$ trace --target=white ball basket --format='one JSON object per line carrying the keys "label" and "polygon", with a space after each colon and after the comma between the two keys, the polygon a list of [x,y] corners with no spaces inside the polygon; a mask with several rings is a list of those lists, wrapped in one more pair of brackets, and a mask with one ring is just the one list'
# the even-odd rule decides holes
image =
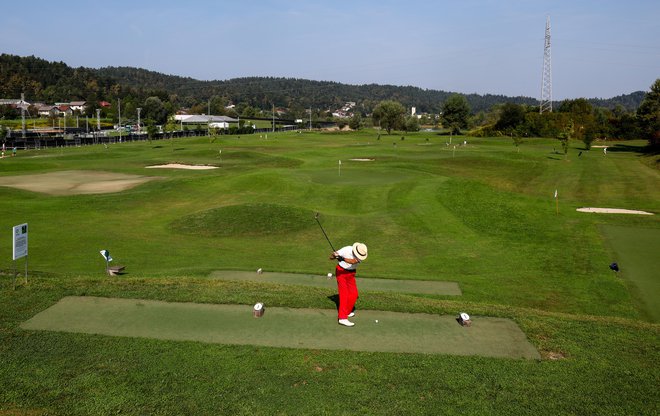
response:
{"label": "white ball basket", "polygon": [[463,312],[459,314],[458,321],[462,326],[469,326],[471,325],[471,321],[470,317],[467,313]]}
{"label": "white ball basket", "polygon": [[253,317],[258,318],[263,316],[265,309],[263,303],[257,303],[254,305],[253,312]]}

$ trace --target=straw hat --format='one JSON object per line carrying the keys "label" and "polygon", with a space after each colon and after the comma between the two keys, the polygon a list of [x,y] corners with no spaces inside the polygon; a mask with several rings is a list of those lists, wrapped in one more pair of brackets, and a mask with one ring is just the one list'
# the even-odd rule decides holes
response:
{"label": "straw hat", "polygon": [[366,245],[362,243],[356,242],[352,245],[352,250],[355,256],[356,257],[361,261],[362,261],[366,259],[368,255],[368,250]]}

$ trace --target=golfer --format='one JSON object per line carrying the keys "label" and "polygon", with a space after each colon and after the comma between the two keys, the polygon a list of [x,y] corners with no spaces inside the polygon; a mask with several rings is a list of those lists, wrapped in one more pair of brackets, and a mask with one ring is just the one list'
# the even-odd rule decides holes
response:
{"label": "golfer", "polygon": [[339,296],[338,323],[351,328],[355,324],[347,318],[354,316],[353,308],[358,297],[358,292],[355,278],[357,266],[368,257],[367,245],[356,241],[352,246],[346,246],[332,253],[330,257],[331,260],[339,260],[335,271]]}

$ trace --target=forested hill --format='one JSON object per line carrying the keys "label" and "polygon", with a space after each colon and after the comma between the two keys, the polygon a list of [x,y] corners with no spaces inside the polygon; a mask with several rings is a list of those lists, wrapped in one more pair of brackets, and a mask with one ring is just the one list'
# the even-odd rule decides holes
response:
{"label": "forested hill", "polygon": [[[421,89],[417,87],[369,84],[365,85],[352,85],[326,81],[318,81],[290,78],[258,77],[237,78],[224,81],[203,81],[128,67],[108,67],[97,70],[98,75],[118,80],[122,84],[137,88],[163,89],[175,94],[184,102],[192,103],[218,96],[235,103],[242,103],[267,110],[271,105],[290,108],[314,108],[329,109],[340,108],[345,102],[353,101],[368,112],[381,100],[397,100],[406,107],[416,107],[419,112],[439,112],[441,105],[453,93],[442,91]],[[500,95],[486,95],[468,94],[466,98],[474,112],[489,110],[493,105],[506,102],[521,104],[537,105],[538,100],[527,97],[508,97]]]}
{"label": "forested hill", "polygon": [[[0,56],[0,98],[18,98],[23,91],[28,101],[52,102],[83,100],[90,102],[101,100],[109,101],[130,96],[138,100],[154,95],[164,98],[178,107],[190,107],[213,99],[228,103],[241,104],[268,110],[273,106],[294,109],[335,109],[350,101],[356,102],[359,108],[369,113],[379,101],[388,99],[398,101],[406,107],[416,107],[419,112],[439,112],[442,105],[452,92],[422,89],[417,87],[369,84],[365,85],[350,85],[327,81],[318,81],[290,78],[252,77],[238,78],[222,81],[204,81],[129,67],[110,67],[98,69],[70,67],[62,62],[50,62],[33,56],[25,57],[4,54]],[[538,105],[538,99],[529,97],[509,97],[501,95],[490,95],[466,94],[466,98],[473,112],[490,110],[494,105],[507,102],[521,104]],[[629,110],[636,110],[646,93],[641,91],[608,99],[591,99],[592,105],[614,109],[618,104]]]}

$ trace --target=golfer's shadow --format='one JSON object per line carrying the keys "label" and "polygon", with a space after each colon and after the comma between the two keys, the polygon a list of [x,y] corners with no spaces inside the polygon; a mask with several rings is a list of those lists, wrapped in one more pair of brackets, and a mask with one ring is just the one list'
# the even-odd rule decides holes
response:
{"label": "golfer's shadow", "polygon": [[[326,297],[330,300],[335,304],[337,311],[339,310],[339,294],[336,294]],[[353,311],[355,311],[355,305],[353,308]]]}
{"label": "golfer's shadow", "polygon": [[339,294],[335,294],[327,297],[328,299],[334,303],[335,303],[337,311],[338,309],[339,311]]}

